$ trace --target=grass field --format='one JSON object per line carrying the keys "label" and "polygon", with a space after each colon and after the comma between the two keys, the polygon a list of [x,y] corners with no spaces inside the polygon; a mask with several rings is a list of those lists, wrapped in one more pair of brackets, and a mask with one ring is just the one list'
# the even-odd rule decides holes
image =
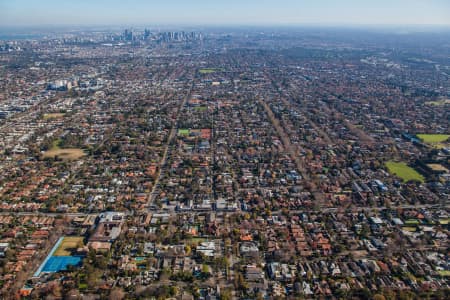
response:
{"label": "grass field", "polygon": [[450,219],[440,219],[439,222],[441,225],[448,225],[450,223]]}
{"label": "grass field", "polygon": [[46,151],[43,155],[44,158],[53,158],[57,157],[64,160],[76,160],[86,155],[84,151],[82,149],[78,148],[68,148],[66,149],[53,149]]}
{"label": "grass field", "polygon": [[57,157],[64,160],[75,160],[80,158],[84,156],[86,154],[85,153],[82,149],[78,148],[60,148],[59,143],[60,145],[60,139],[56,139],[58,140],[53,141],[52,146],[48,151],[44,152],[43,157],[46,158],[53,158]]}
{"label": "grass field", "polygon": [[407,219],[409,220],[405,220],[405,224],[408,225],[419,225],[420,223],[418,220],[414,219]]}
{"label": "grass field", "polygon": [[78,287],[80,290],[84,290],[88,288],[88,284],[86,283],[79,283]]}
{"label": "grass field", "polygon": [[446,168],[440,164],[427,164],[428,167],[434,171],[439,171],[448,172],[447,168]]}
{"label": "grass field", "polygon": [[190,133],[190,129],[179,129],[178,131],[178,135],[189,135]]}
{"label": "grass field", "polygon": [[209,108],[206,106],[201,106],[193,108],[197,111],[205,111]]}
{"label": "grass field", "polygon": [[419,173],[415,170],[407,165],[406,163],[390,161],[385,164],[387,168],[390,173],[395,175],[402,179],[405,182],[412,180],[417,180],[421,182],[424,182],[425,178]]}
{"label": "grass field", "polygon": [[200,69],[199,72],[201,74],[209,74],[217,72],[222,71],[222,69],[216,68],[203,68],[205,69]]}
{"label": "grass field", "polygon": [[83,237],[64,237],[63,241],[61,243],[54,253],[53,256],[69,256],[72,254],[71,250],[74,249],[78,248],[79,244],[83,244]]}
{"label": "grass field", "polygon": [[56,119],[60,119],[60,118],[64,117],[65,114],[63,113],[47,113],[49,114],[44,114],[43,117],[44,120]]}
{"label": "grass field", "polygon": [[433,144],[440,143],[444,142],[449,139],[450,135],[450,134],[417,134],[417,137],[421,140],[426,143]]}
{"label": "grass field", "polygon": [[403,227],[402,229],[406,231],[412,232],[416,232],[417,230],[417,228],[415,227]]}
{"label": "grass field", "polygon": [[429,105],[438,106],[442,106],[450,104],[450,99],[441,99],[439,100],[426,102],[425,104]]}

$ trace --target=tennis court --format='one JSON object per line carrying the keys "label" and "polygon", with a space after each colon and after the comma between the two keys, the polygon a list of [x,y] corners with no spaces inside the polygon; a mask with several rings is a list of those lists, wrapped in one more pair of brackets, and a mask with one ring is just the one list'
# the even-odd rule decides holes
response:
{"label": "tennis court", "polygon": [[73,256],[53,256],[49,258],[49,259],[46,263],[42,269],[42,272],[57,272],[67,270],[67,267],[70,265],[76,266],[80,264],[82,259],[81,257]]}

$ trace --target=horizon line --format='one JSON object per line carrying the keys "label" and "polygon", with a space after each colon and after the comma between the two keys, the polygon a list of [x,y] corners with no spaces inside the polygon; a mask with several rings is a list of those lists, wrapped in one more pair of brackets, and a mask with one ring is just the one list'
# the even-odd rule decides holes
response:
{"label": "horizon line", "polygon": [[16,29],[41,28],[71,28],[76,27],[80,28],[93,27],[139,27],[154,26],[189,27],[338,27],[356,27],[360,26],[365,27],[382,27],[386,28],[403,27],[415,27],[413,28],[426,27],[428,28],[433,27],[446,27],[450,28],[450,23],[435,24],[435,23],[428,24],[420,23],[403,23],[405,24],[395,23],[342,23],[324,22],[316,23],[311,22],[291,23],[274,22],[272,23],[195,23],[125,23],[109,24],[107,23],[79,24],[16,24],[12,25],[8,24],[0,24],[0,28]]}

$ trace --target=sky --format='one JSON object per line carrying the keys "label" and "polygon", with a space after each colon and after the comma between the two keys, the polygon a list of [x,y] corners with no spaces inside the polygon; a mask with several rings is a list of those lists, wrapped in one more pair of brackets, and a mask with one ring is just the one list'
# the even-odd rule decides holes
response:
{"label": "sky", "polygon": [[450,0],[0,0],[0,26],[16,27],[25,26],[70,25],[149,25],[153,24],[226,25],[295,25],[299,24],[332,25],[450,25]]}

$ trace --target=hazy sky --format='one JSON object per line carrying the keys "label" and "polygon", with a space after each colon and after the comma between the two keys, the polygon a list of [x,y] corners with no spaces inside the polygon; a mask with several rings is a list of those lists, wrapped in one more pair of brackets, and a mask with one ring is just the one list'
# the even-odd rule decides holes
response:
{"label": "hazy sky", "polygon": [[196,25],[215,24],[243,24],[278,24],[282,25],[293,24],[341,24],[345,25],[358,24],[425,24],[450,25],[450,0],[0,0],[0,26],[53,25],[126,25],[149,24],[192,24]]}

